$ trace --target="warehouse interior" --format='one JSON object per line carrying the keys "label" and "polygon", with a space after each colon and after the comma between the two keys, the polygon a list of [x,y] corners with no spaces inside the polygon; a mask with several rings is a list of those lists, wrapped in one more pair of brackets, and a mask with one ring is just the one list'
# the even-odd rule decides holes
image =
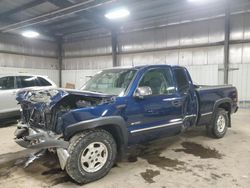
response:
{"label": "warehouse interior", "polygon": [[[250,79],[250,0],[244,0],[114,0],[0,0],[0,74],[10,74],[25,73],[48,76],[58,87],[66,87],[70,85],[77,89],[81,88],[93,75],[104,69],[115,67],[122,67],[158,64],[179,65],[187,68],[190,73],[194,83],[202,85],[216,85],[231,84],[237,88],[239,109],[238,115],[232,116],[233,127],[224,140],[213,140],[205,137],[203,131],[199,129],[198,133],[190,132],[180,137],[161,142],[169,142],[158,157],[167,156],[174,159],[171,164],[175,167],[171,170],[165,163],[153,165],[155,159],[153,155],[158,155],[158,151],[150,152],[151,160],[139,155],[138,159],[132,162],[118,163],[107,176],[102,179],[83,186],[87,187],[185,187],[226,187],[249,187],[250,172],[247,168],[250,153],[249,146],[250,131],[249,127],[250,89],[249,85]],[[15,125],[9,125],[1,128],[0,177],[0,186],[11,187],[79,187],[61,172],[48,171],[43,165],[43,157],[26,169],[18,167],[6,168],[6,158],[12,153],[11,157],[16,159],[14,154],[22,151],[13,141]],[[210,148],[215,148],[221,151],[223,157],[218,156],[204,159],[200,158],[196,160],[195,156],[191,156],[173,151],[181,147],[181,143],[195,141]],[[125,7],[129,12],[127,17],[115,20],[106,18],[107,12]],[[23,36],[26,31],[40,35],[33,38]],[[41,175],[43,171],[48,172],[47,176]],[[2,149],[3,145],[10,146]],[[187,165],[188,161],[194,164]]]}
{"label": "warehouse interior", "polygon": [[[61,1],[1,1],[1,62],[1,71],[8,72],[29,72],[48,75],[55,83],[64,87],[67,82],[76,84],[76,88],[81,87],[90,76],[102,69],[114,66],[125,66],[151,64],[175,64],[187,67],[193,77],[195,83],[212,85],[228,83],[237,87],[239,91],[239,99],[242,107],[248,107],[250,98],[248,85],[249,77],[249,36],[250,29],[248,8],[249,4],[248,0],[232,1],[225,17],[225,6],[224,1],[212,1],[205,4],[196,2],[180,1],[147,1],[143,2],[133,1],[105,1],[101,2],[91,1],[77,1],[73,2],[64,0]],[[125,4],[133,12],[128,20],[110,22],[103,17],[106,11]],[[32,30],[33,28],[41,34],[41,39],[28,39],[18,35],[25,30]]]}

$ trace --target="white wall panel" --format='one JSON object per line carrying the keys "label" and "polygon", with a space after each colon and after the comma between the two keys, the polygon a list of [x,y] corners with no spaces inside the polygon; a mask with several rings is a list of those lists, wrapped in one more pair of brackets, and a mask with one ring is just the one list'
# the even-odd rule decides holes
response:
{"label": "white wall panel", "polygon": [[0,74],[10,74],[21,73],[25,73],[35,75],[42,75],[47,76],[58,85],[59,85],[59,72],[58,70],[48,69],[40,69],[24,68],[18,68],[4,67],[0,67]]}
{"label": "white wall panel", "polygon": [[224,39],[224,24],[225,26],[224,18],[217,18],[219,19],[214,19],[209,21],[209,43],[217,42],[225,40]]}
{"label": "white wall panel", "polygon": [[195,65],[203,65],[208,64],[208,52],[207,48],[199,48],[201,49],[197,49],[193,50],[192,56],[193,56],[192,60],[192,64]]}
{"label": "white wall panel", "polygon": [[231,23],[230,28],[231,26],[231,31],[230,38],[233,40],[237,40],[250,39],[250,14],[248,11],[247,13],[236,15],[231,16]]}
{"label": "white wall panel", "polygon": [[243,50],[242,48],[242,44],[238,44],[236,45],[232,45],[230,46],[229,61],[230,63],[237,64],[242,63],[242,57],[243,53],[242,55]]}
{"label": "white wall panel", "polygon": [[88,70],[63,70],[62,73],[62,87],[65,87],[66,85],[66,83],[71,83],[76,85],[74,86],[78,89],[80,89],[90,78],[92,76],[100,71],[101,70],[95,69],[90,69]]}
{"label": "white wall panel", "polygon": [[250,80],[250,64],[240,64],[236,65],[232,65],[229,67],[234,68],[238,68],[238,70],[230,71],[229,74],[229,83],[232,84],[237,87],[238,91],[238,95],[240,100],[243,101],[250,101]]}
{"label": "white wall panel", "polygon": [[191,66],[186,66],[186,67],[188,70],[189,71],[194,83],[200,85],[216,85],[219,83],[218,79],[218,65],[193,65]]}
{"label": "white wall panel", "polygon": [[82,41],[66,43],[64,45],[64,56],[76,56],[83,55],[100,54],[111,53],[111,39],[112,38],[109,37],[105,38],[91,39]]}
{"label": "white wall panel", "polygon": [[123,52],[141,50],[157,48],[171,47],[176,46],[182,46],[196,44],[203,44],[210,43],[219,42],[224,40],[224,18],[219,18],[211,20],[189,23],[185,23],[178,25],[174,25],[153,30],[142,31],[123,34],[118,36],[119,45],[119,49],[123,51]]}
{"label": "white wall panel", "polygon": [[250,63],[250,44],[243,44],[242,59],[242,63]]}
{"label": "white wall panel", "polygon": [[223,46],[219,47],[209,47],[193,49],[178,50],[174,50],[157,52],[138,53],[132,54],[120,55],[119,57],[120,65],[123,66],[144,65],[151,64],[163,64],[178,65],[182,66],[193,65],[208,65],[206,64],[214,65],[223,64]]}
{"label": "white wall panel", "polygon": [[167,28],[167,40],[166,42],[168,47],[175,46],[179,46],[180,44],[180,26],[178,25],[174,25],[172,26]]}
{"label": "white wall panel", "polygon": [[154,47],[157,48],[163,48],[167,46],[167,35],[168,31],[167,30],[163,28],[164,29],[158,29],[154,31]]}
{"label": "white wall panel", "polygon": [[235,15],[231,16],[231,22],[230,26],[231,30],[230,37],[231,40],[242,40],[244,37],[244,15],[242,14],[238,14],[240,15]]}
{"label": "white wall panel", "polygon": [[219,47],[214,47],[208,48],[208,64],[223,64],[224,60],[224,47],[222,46],[217,46]]}
{"label": "white wall panel", "polygon": [[189,50],[181,50],[179,53],[179,65],[183,66],[188,65],[192,65],[192,59],[193,61],[192,57],[193,59],[192,49],[187,49]]}
{"label": "white wall panel", "polygon": [[57,51],[57,46],[56,42],[54,42],[39,40],[30,39],[13,35],[1,35],[0,38],[0,50],[15,52],[20,53],[27,53],[32,55],[33,54],[39,55],[54,56],[56,57]]}
{"label": "white wall panel", "polygon": [[181,30],[180,39],[180,46],[187,45],[191,45],[193,42],[193,32],[195,25],[192,23],[189,23],[181,25],[180,30]]}
{"label": "white wall panel", "polygon": [[0,66],[5,67],[10,67],[29,68],[48,69],[58,69],[58,60],[55,58],[49,58],[41,57],[29,56],[10,54],[4,53],[0,53]]}
{"label": "white wall panel", "polygon": [[179,63],[179,51],[177,50],[170,50],[172,51],[167,51],[166,54],[166,64],[174,65],[178,65]]}
{"label": "white wall panel", "polygon": [[244,39],[250,39],[250,13],[245,13],[244,16]]}
{"label": "white wall panel", "polygon": [[198,22],[198,24],[194,26],[196,28],[193,31],[193,44],[201,44],[208,43],[209,26],[210,21],[205,21],[203,22]]}
{"label": "white wall panel", "polygon": [[112,67],[112,57],[110,56],[95,56],[97,57],[92,57],[74,58],[64,58],[63,61],[63,69],[68,70],[86,69],[102,69],[110,67]]}

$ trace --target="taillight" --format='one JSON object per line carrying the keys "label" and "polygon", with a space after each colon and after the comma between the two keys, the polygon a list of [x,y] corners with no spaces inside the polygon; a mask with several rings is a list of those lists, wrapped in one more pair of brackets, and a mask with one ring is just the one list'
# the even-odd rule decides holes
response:
{"label": "taillight", "polygon": [[233,101],[236,102],[238,102],[238,96],[237,91],[235,91],[232,96],[233,97]]}

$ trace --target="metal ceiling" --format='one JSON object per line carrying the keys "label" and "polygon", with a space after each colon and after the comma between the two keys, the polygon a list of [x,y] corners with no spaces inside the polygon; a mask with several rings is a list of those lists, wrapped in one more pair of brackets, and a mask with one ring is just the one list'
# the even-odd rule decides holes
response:
{"label": "metal ceiling", "polygon": [[[124,32],[130,32],[136,30],[150,29],[151,28],[164,26],[168,24],[198,20],[216,16],[223,15],[225,11],[225,0],[212,0],[203,4],[199,4],[188,2],[188,0],[10,0],[0,0],[0,32],[5,33],[18,33],[28,29],[34,29],[45,35],[52,37],[63,37],[65,40],[73,38],[106,35],[110,35],[111,31]],[[104,14],[108,11],[119,6],[127,6],[131,13],[129,18],[119,21],[112,22],[105,19]],[[249,0],[239,0],[235,1],[231,0],[231,12],[234,11],[249,10],[250,6]]]}

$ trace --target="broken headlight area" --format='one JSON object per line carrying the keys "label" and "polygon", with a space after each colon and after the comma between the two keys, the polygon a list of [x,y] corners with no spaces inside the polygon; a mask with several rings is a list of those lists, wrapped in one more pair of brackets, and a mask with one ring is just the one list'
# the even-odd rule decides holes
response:
{"label": "broken headlight area", "polygon": [[61,90],[48,90],[43,91],[26,91],[26,93],[22,93],[18,95],[17,99],[21,105],[21,124],[27,124],[32,127],[40,128],[46,130],[51,130],[57,133],[61,133],[61,126],[63,123],[62,116],[72,110],[83,108],[93,107],[99,105],[109,103],[114,101],[113,97],[95,96],[89,96],[85,93],[82,94],[78,93],[70,94],[65,91]]}

